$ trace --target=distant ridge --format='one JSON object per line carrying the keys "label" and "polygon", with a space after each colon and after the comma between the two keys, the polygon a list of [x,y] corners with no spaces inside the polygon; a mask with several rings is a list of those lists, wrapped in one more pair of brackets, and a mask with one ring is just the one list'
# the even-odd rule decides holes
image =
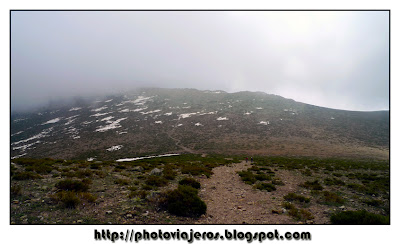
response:
{"label": "distant ridge", "polygon": [[191,153],[203,153],[261,155],[287,155],[333,157],[344,157],[389,158],[389,111],[361,112],[325,108],[298,102],[275,95],[248,91],[229,93],[220,90],[214,91],[206,90],[184,89],[144,88],[129,93],[105,97],[90,101],[82,99],[73,104],[43,109],[34,113],[16,113],[11,115],[11,157],[43,157],[81,159],[91,158],[112,160],[152,155]]}

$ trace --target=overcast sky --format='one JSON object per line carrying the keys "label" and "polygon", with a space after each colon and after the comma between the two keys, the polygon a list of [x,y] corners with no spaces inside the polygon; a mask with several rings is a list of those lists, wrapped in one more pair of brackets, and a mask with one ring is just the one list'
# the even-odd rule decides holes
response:
{"label": "overcast sky", "polygon": [[44,104],[50,99],[55,99],[123,91],[138,87],[196,88],[214,90],[218,89],[233,92],[248,90],[280,95],[298,101],[326,107],[350,110],[381,110],[389,108],[389,13],[384,11],[306,12],[259,11],[175,12],[153,12],[143,11],[121,12],[62,12],[19,11],[11,13],[11,99],[12,111]]}

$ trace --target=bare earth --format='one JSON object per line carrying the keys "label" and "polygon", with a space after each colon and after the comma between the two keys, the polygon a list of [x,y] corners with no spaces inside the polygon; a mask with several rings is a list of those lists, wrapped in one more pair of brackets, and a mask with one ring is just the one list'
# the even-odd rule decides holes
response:
{"label": "bare earth", "polygon": [[[200,180],[202,186],[200,197],[207,203],[207,214],[198,220],[195,224],[294,224],[298,223],[285,213],[272,213],[272,210],[282,211],[281,205],[283,200],[283,196],[298,189],[298,184],[301,183],[301,176],[297,176],[292,172],[281,170],[275,174],[286,184],[283,186],[278,186],[276,191],[270,192],[257,190],[246,184],[241,180],[237,172],[251,167],[251,163],[241,162],[242,163],[214,168],[212,176],[208,179],[204,178]],[[314,220],[308,223],[325,224],[329,222],[328,216],[322,213],[326,210],[324,206],[312,206],[308,209],[315,216]],[[307,195],[307,190],[304,190],[304,194]]]}

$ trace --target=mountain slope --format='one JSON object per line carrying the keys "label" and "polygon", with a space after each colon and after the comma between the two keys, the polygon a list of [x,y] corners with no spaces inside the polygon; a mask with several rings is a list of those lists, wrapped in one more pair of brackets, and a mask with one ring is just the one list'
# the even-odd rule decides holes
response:
{"label": "mountain slope", "polygon": [[60,106],[55,109],[45,109],[36,113],[11,115],[11,157],[36,157],[118,159],[128,157],[169,153],[205,153],[319,156],[349,156],[387,158],[389,149],[389,111],[367,112],[358,112],[330,109],[304,104],[278,96],[257,92],[248,92],[228,93],[221,91],[202,91],[191,89],[141,89],[127,94],[99,99],[91,102],[80,101],[70,106]]}

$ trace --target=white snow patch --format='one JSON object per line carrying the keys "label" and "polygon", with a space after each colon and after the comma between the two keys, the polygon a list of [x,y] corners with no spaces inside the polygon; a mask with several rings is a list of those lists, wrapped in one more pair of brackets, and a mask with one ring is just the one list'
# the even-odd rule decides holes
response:
{"label": "white snow patch", "polygon": [[92,109],[91,111],[97,112],[101,111],[108,108],[106,107],[108,106],[104,106],[96,109]]}
{"label": "white snow patch", "polygon": [[178,124],[177,127],[179,127],[183,125],[184,124]]}
{"label": "white snow patch", "polygon": [[74,107],[69,110],[70,111],[76,111],[82,109],[81,107]]}
{"label": "white snow patch", "polygon": [[56,123],[60,121],[60,118],[57,118],[50,120],[42,124],[43,125],[49,124]]}
{"label": "white snow patch", "polygon": [[252,110],[251,112],[247,112],[243,114],[245,115],[249,115],[252,114]]}
{"label": "white snow patch", "polygon": [[331,116],[331,120],[334,120],[336,118],[332,117]]}
{"label": "white snow patch", "polygon": [[23,131],[18,131],[20,132],[17,132],[11,135],[12,136],[13,136],[23,133]]}
{"label": "white snow patch", "polygon": [[92,123],[94,121],[85,121],[81,123],[83,125],[87,125]]}
{"label": "white snow patch", "polygon": [[150,97],[138,96],[138,98],[132,102],[137,105],[144,105],[144,102],[145,104],[148,100],[152,98],[153,97]]}
{"label": "white snow patch", "polygon": [[19,118],[21,119],[16,119],[12,122],[17,122],[22,121],[27,119],[25,118]]}
{"label": "white snow patch", "polygon": [[181,114],[179,115],[179,119],[181,119],[182,117],[182,119],[190,117],[193,115],[196,115],[198,113],[184,113],[186,114]]}
{"label": "white snow patch", "polygon": [[131,158],[119,159],[115,161],[117,162],[121,162],[132,161],[144,159],[154,158],[161,157],[173,156],[177,156],[180,154],[165,154],[163,155],[151,156],[143,157]]}
{"label": "white snow patch", "polygon": [[111,113],[110,112],[106,113],[97,113],[89,116],[92,117],[96,117],[103,116]]}
{"label": "white snow patch", "polygon": [[198,123],[195,124],[195,126],[204,126],[202,124],[198,122]]}
{"label": "white snow patch", "polygon": [[22,157],[26,155],[26,153],[22,153],[24,154],[13,156],[15,157],[11,157],[11,159],[14,159]]}
{"label": "white snow patch", "polygon": [[121,131],[123,132],[118,132],[119,135],[123,134],[127,134],[129,132],[125,131]]}
{"label": "white snow patch", "polygon": [[258,110],[264,109],[261,107],[256,107],[257,111]]}
{"label": "white snow patch", "polygon": [[268,121],[260,121],[259,124],[268,125],[271,123]]}
{"label": "white snow patch", "polygon": [[105,103],[107,103],[113,101],[113,99],[112,99],[105,101]]}
{"label": "white snow patch", "polygon": [[138,112],[146,109],[149,107],[142,107],[144,108],[138,108],[131,111]]}
{"label": "white snow patch", "polygon": [[40,141],[36,141],[36,142],[29,144],[24,145],[16,147],[13,147],[12,150],[19,150],[24,151],[30,147],[38,143],[40,143]]}
{"label": "white snow patch", "polygon": [[181,107],[184,109],[188,109],[192,107],[190,106],[185,106],[187,107]]}
{"label": "white snow patch", "polygon": [[103,126],[99,126],[98,129],[95,130],[98,132],[104,132],[108,130],[119,128],[122,126],[118,123],[126,119],[128,118],[122,118],[120,119],[119,119],[115,121],[110,121],[110,124]]}
{"label": "white snow patch", "polygon": [[166,113],[163,115],[170,116],[172,115],[172,112],[167,112],[169,113]]}
{"label": "white snow patch", "polygon": [[120,149],[124,146],[120,145],[115,145],[117,146],[113,146],[105,150],[112,152],[113,151],[121,150]]}
{"label": "white snow patch", "polygon": [[65,125],[69,125],[75,121],[76,119],[75,117],[74,119],[70,119],[69,121],[64,124]]}
{"label": "white snow patch", "polygon": [[88,160],[86,161],[90,161],[89,162],[94,160],[96,158],[91,157],[86,159]]}
{"label": "white snow patch", "polygon": [[213,111],[215,112],[209,112],[201,113],[198,115],[207,115],[216,114],[219,112],[217,111]]}
{"label": "white snow patch", "polygon": [[41,132],[40,133],[29,138],[24,140],[21,140],[17,142],[11,143],[11,145],[16,145],[18,144],[27,142],[32,140],[37,139],[44,137],[46,137],[48,133],[52,131],[53,129],[53,127],[46,129]]}
{"label": "white snow patch", "polygon": [[103,121],[107,121],[107,122],[114,118],[114,116],[110,116],[106,117],[100,120]]}
{"label": "white snow patch", "polygon": [[164,122],[160,121],[155,121],[155,124],[162,124]]}
{"label": "white snow patch", "polygon": [[79,136],[72,136],[73,139],[79,139],[81,137]]}
{"label": "white snow patch", "polygon": [[143,115],[145,115],[154,113],[161,112],[161,110],[153,110],[155,111],[141,112],[139,112]]}
{"label": "white snow patch", "polygon": [[218,117],[216,120],[220,121],[225,120],[230,120],[226,117]]}

